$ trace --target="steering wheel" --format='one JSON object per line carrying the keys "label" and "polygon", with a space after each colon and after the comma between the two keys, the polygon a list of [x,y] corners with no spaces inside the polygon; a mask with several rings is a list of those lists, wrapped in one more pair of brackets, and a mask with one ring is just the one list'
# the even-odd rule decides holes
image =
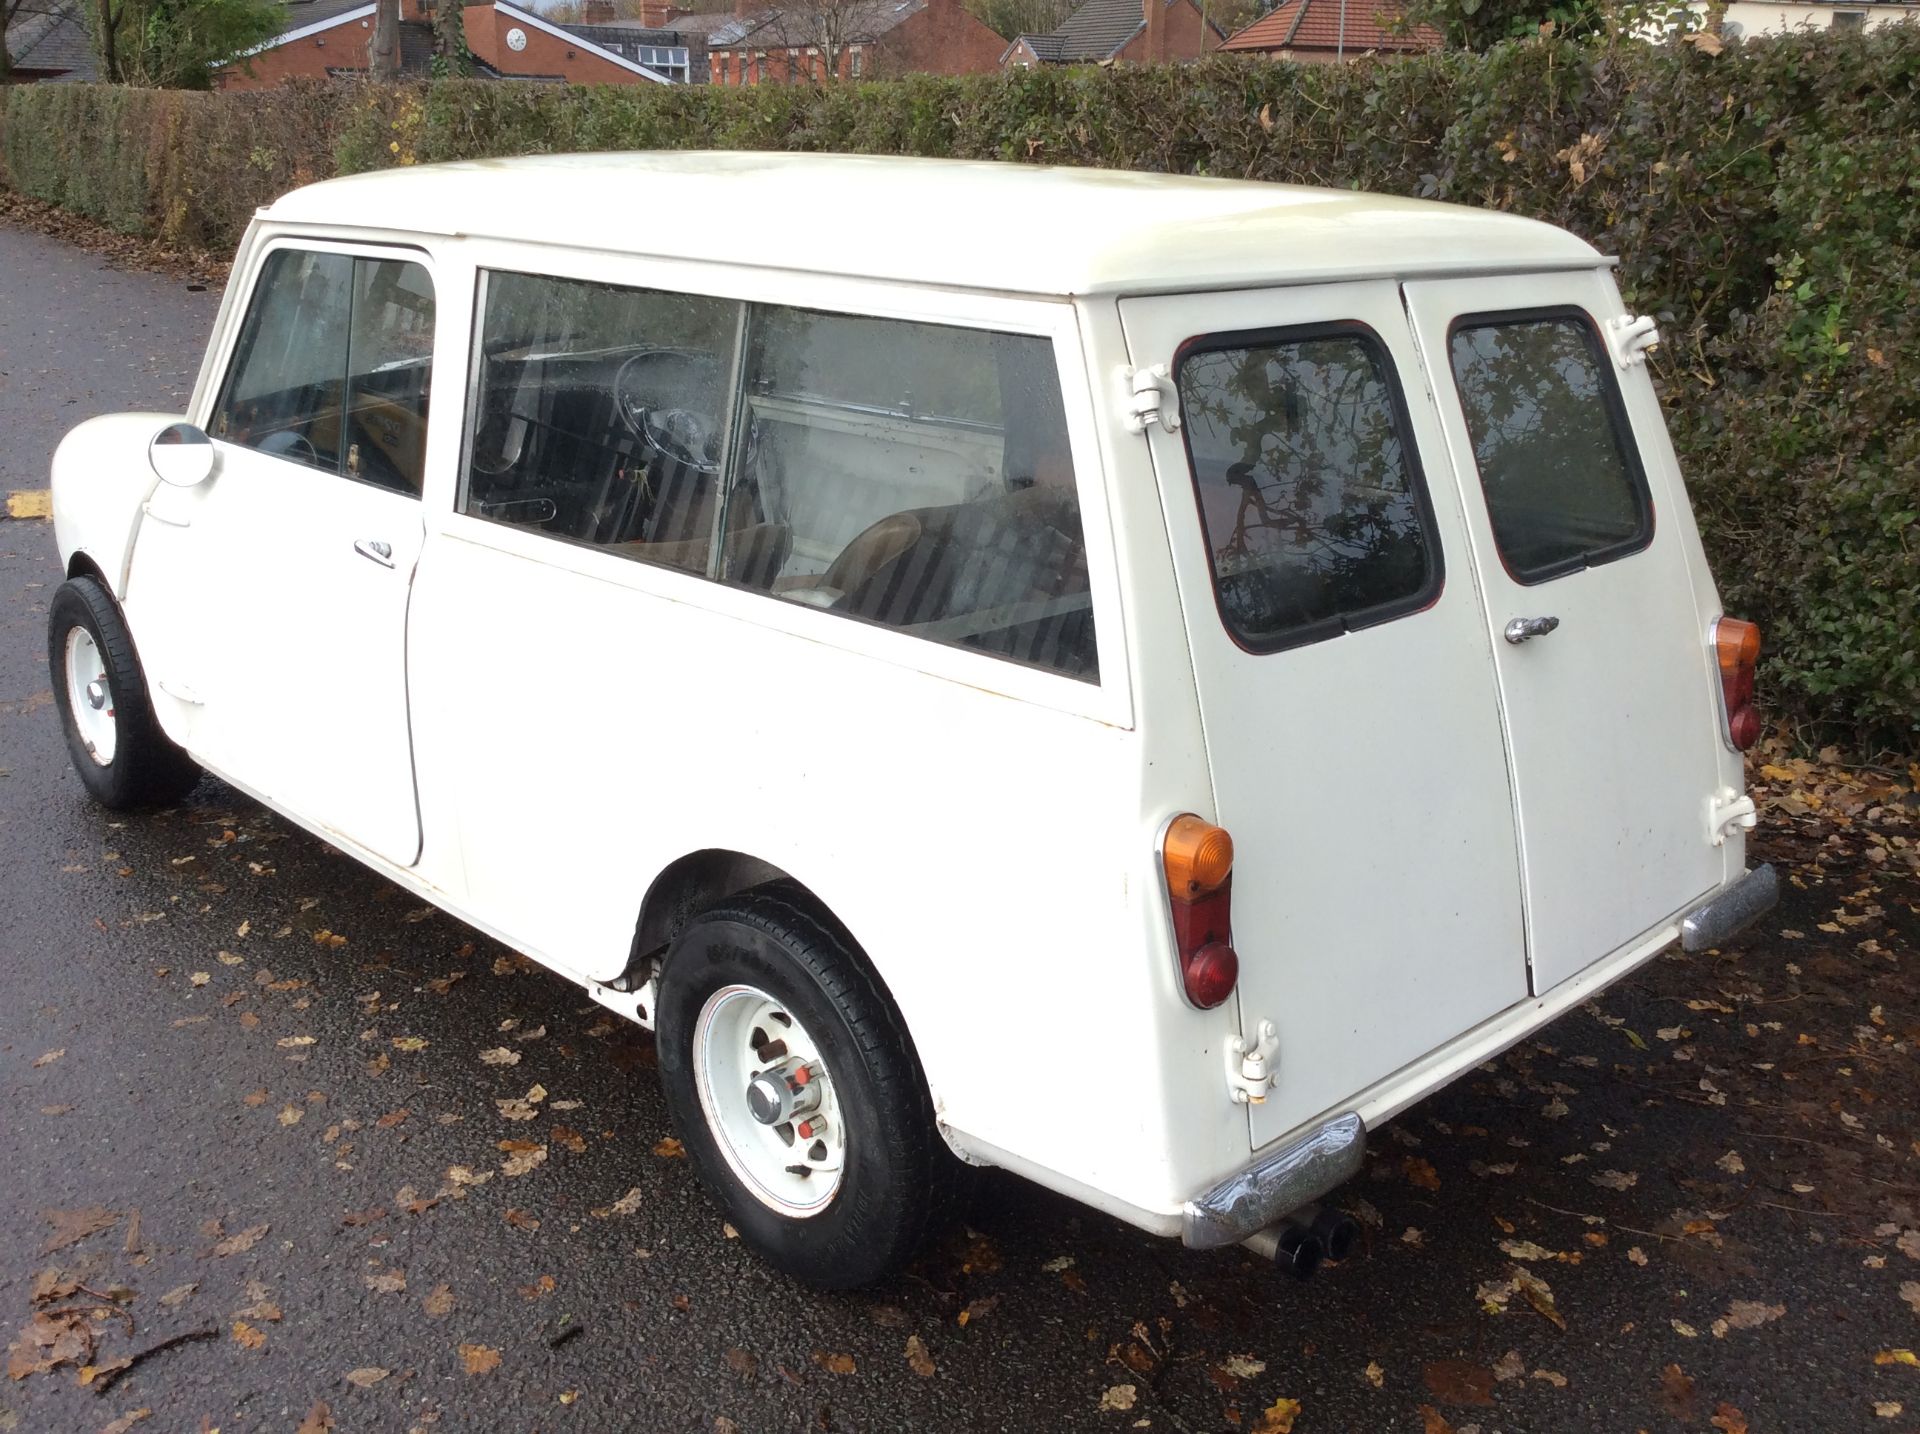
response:
{"label": "steering wheel", "polygon": [[260,452],[286,458],[312,466],[319,466],[317,451],[309,439],[296,430],[289,428],[270,433],[253,446]]}
{"label": "steering wheel", "polygon": [[651,449],[669,459],[705,473],[718,472],[723,426],[714,413],[725,388],[721,365],[710,355],[686,350],[654,349],[637,352],[621,364],[612,386],[617,410],[624,425]]}

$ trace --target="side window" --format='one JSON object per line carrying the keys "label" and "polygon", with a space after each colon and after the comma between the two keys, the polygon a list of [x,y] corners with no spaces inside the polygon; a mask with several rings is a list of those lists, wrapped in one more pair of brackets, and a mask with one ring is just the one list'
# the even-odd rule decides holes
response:
{"label": "side window", "polygon": [[264,264],[240,333],[229,374],[212,416],[213,437],[307,466],[415,495],[421,488],[432,359],[434,299],[426,269],[415,262],[283,249],[271,252]]}
{"label": "side window", "polygon": [[1501,559],[1518,582],[1533,583],[1637,551],[1652,541],[1652,507],[1624,408],[1597,334],[1584,314],[1467,318],[1456,323],[1450,338],[1451,361]]}
{"label": "side window", "polygon": [[1430,601],[1443,579],[1440,553],[1390,359],[1376,336],[1357,324],[1310,330],[1215,336],[1187,346],[1177,376],[1189,453],[1221,616],[1233,637],[1251,651],[1270,651],[1322,639],[1419,609]]}
{"label": "side window", "polygon": [[741,406],[744,432],[727,501],[721,577],[780,597],[1095,682],[1097,665],[1087,559],[1054,354],[1046,339],[951,327],[781,308],[756,308],[751,317]]}
{"label": "side window", "polygon": [[462,512],[704,575],[708,570],[724,453],[727,399],[741,307],[734,301],[495,271],[485,276]]}

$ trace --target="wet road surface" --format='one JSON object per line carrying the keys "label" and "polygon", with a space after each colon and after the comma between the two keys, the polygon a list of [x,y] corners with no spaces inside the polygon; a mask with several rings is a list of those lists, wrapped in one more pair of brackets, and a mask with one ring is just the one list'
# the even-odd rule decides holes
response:
{"label": "wet road surface", "polygon": [[[1301,1285],[1240,1251],[1193,1255],[1008,1177],[988,1177],[963,1226],[892,1286],[854,1295],[816,1295],[767,1272],[728,1233],[673,1148],[644,1033],[211,780],[178,810],[120,820],[92,806],[68,766],[48,688],[43,624],[59,573],[49,524],[15,520],[0,532],[0,1312],[15,1376],[0,1381],[0,1430],[247,1430],[1058,1430],[1301,1431],[1823,1430],[1920,1429],[1920,1133],[1914,1116],[1919,887],[1908,877],[1912,803],[1899,789],[1820,799],[1818,771],[1782,778],[1758,851],[1796,879],[1765,927],[1722,954],[1671,956],[1374,1135],[1368,1168],[1345,1202],[1367,1225],[1360,1255]],[[0,488],[39,488],[58,435],[96,411],[182,406],[218,296],[0,226]],[[77,1308],[89,1347],[53,1367],[30,1331]],[[186,1334],[123,1371],[112,1363]]]}

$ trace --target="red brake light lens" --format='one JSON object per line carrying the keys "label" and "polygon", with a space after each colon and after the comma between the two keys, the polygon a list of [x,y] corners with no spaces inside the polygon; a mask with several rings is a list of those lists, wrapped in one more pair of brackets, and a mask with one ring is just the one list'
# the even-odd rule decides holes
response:
{"label": "red brake light lens", "polygon": [[1162,839],[1162,856],[1183,987],[1189,1002],[1202,1009],[1213,1009],[1227,1000],[1238,982],[1238,957],[1230,943],[1231,880],[1233,857],[1232,837],[1224,830],[1190,814],[1176,817]]}
{"label": "red brake light lens", "polygon": [[1759,738],[1762,720],[1752,704],[1757,663],[1761,647],[1761,634],[1756,624],[1722,615],[1714,624],[1712,638],[1721,679],[1729,741],[1736,751],[1745,751]]}

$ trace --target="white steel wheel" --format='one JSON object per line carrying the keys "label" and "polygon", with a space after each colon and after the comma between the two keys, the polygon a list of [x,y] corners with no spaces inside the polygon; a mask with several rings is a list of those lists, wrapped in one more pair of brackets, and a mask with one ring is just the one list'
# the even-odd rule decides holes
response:
{"label": "white steel wheel", "polygon": [[830,1073],[813,1038],[782,1002],[755,986],[733,982],[713,991],[699,1011],[692,1033],[692,1073],[701,1111],[722,1157],[741,1184],[770,1210],[792,1218],[806,1219],[827,1208],[840,1188],[846,1160],[846,1127]]}
{"label": "white steel wheel", "polygon": [[86,750],[98,765],[105,767],[111,764],[117,751],[118,737],[115,704],[104,656],[90,631],[76,623],[66,633],[64,666],[69,710],[77,733]]}

